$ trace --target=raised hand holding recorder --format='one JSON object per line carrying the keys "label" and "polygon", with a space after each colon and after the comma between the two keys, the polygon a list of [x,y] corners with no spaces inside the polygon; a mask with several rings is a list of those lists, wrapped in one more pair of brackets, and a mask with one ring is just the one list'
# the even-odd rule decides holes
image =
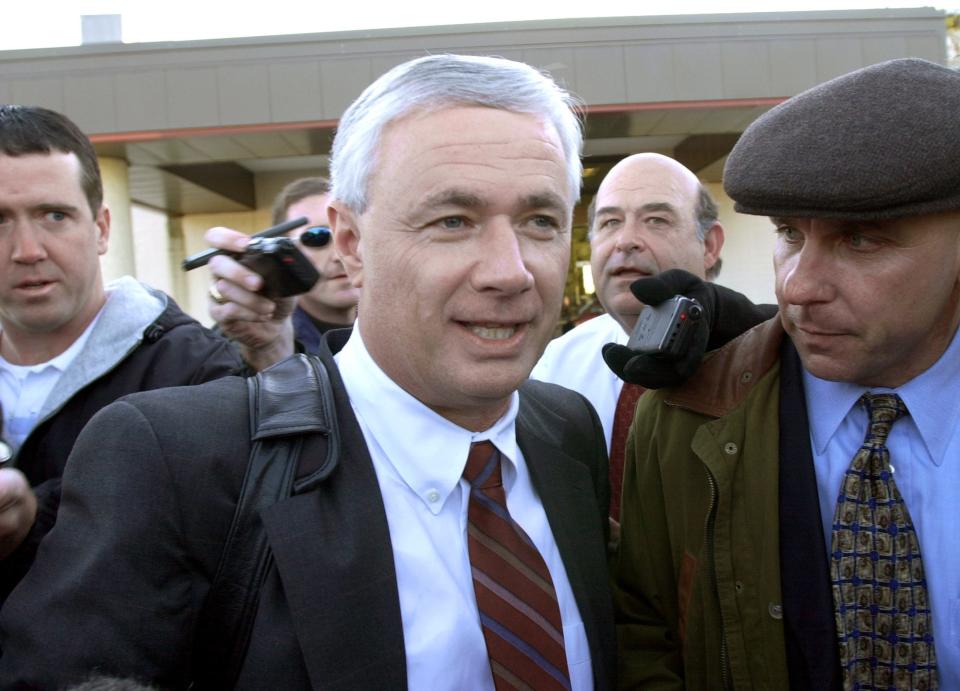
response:
{"label": "raised hand holding recorder", "polygon": [[[293,295],[307,291],[319,277],[312,265],[288,239],[275,237],[307,223],[307,218],[299,218],[277,225],[252,237],[226,227],[215,227],[208,230],[203,238],[214,248],[184,260],[185,271],[206,264],[211,274],[209,312],[224,333],[240,346],[243,357],[252,368],[259,370],[294,353],[293,327],[289,319],[294,307]],[[277,238],[267,243],[264,238]]]}
{"label": "raised hand holding recorder", "polygon": [[[682,269],[671,269],[652,277],[637,280],[629,287],[636,298],[647,306],[639,317],[634,335],[625,347],[611,343],[604,346],[603,357],[609,368],[625,381],[653,389],[679,386],[697,371],[706,351],[720,347],[745,331],[777,313],[774,305],[756,305],[740,293],[700,278]],[[658,310],[647,312],[671,300],[670,311]],[[689,297],[694,303],[672,300],[679,296]]]}

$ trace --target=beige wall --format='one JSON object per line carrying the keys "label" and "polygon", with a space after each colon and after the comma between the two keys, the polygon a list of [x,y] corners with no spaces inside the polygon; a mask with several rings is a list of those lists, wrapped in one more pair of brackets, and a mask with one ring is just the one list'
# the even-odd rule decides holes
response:
{"label": "beige wall", "polygon": [[177,266],[176,259],[172,254],[168,216],[163,212],[134,204],[131,209],[135,274],[138,279],[158,289],[175,296],[176,291],[173,270]]}
{"label": "beige wall", "polygon": [[756,303],[775,303],[772,257],[775,237],[772,224],[766,217],[751,216],[737,213],[733,208],[733,202],[724,192],[720,183],[710,183],[706,185],[717,202],[719,211],[719,218],[725,230],[725,244],[722,252],[723,266],[717,282],[745,294]]}
{"label": "beige wall", "polygon": [[132,234],[131,204],[128,185],[128,165],[125,160],[109,157],[100,157],[99,162],[104,189],[104,204],[110,213],[110,233],[107,253],[101,257],[101,267],[105,282],[118,277],[135,273],[134,250],[134,240]]}

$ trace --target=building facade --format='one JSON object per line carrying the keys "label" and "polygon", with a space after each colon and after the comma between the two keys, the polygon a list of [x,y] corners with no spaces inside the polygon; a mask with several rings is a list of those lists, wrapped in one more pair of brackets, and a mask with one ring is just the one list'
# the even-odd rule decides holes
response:
{"label": "building facade", "polygon": [[718,199],[727,235],[721,281],[759,301],[773,300],[770,225],[763,219],[736,215],[720,184],[724,159],[744,128],[761,113],[790,96],[834,76],[887,59],[911,56],[947,63],[947,19],[938,9],[903,9],[558,20],[151,44],[102,44],[65,48],[0,52],[0,102],[41,105],[66,113],[91,135],[100,154],[114,225],[110,251],[104,260],[107,277],[130,273],[171,293],[191,314],[206,320],[204,271],[180,274],[180,259],[202,248],[205,228],[221,224],[251,233],[268,225],[272,196],[291,178],[325,173],[333,133],[342,110],[377,76],[399,62],[428,53],[448,52],[495,55],[524,61],[550,73],[586,103],[585,190],[576,218],[570,296],[573,308],[583,299],[576,263],[590,256],[585,243],[585,209],[607,170],[626,155],[651,150],[675,157],[698,174]]}

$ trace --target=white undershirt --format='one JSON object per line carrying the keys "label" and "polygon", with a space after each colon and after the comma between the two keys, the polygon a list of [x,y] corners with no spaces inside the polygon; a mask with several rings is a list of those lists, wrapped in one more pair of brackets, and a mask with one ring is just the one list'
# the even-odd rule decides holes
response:
{"label": "white undershirt", "polygon": [[2,436],[16,451],[39,421],[39,415],[45,401],[60,379],[81,351],[88,340],[101,313],[101,309],[80,336],[63,352],[47,362],[24,366],[11,363],[0,355],[0,402],[3,412],[3,423]]}
{"label": "white undershirt", "polygon": [[336,359],[375,468],[387,516],[399,590],[409,688],[435,691],[494,690],[473,587],[466,537],[469,488],[461,478],[471,442],[490,439],[504,456],[503,479],[510,515],[526,531],[543,556],[556,587],[573,690],[593,689],[592,667],[586,635],[566,573],[542,505],[533,486],[515,436],[515,421],[520,397],[514,392],[509,411],[488,430],[475,434],[439,416],[391,381],[368,354],[357,326]]}
{"label": "white undershirt", "polygon": [[608,452],[611,444],[613,423],[620,394],[624,383],[606,364],[602,356],[602,347],[609,342],[625,345],[629,334],[608,314],[603,314],[587,321],[550,342],[541,358],[531,373],[531,378],[560,385],[578,392],[587,398],[596,410],[604,430]]}

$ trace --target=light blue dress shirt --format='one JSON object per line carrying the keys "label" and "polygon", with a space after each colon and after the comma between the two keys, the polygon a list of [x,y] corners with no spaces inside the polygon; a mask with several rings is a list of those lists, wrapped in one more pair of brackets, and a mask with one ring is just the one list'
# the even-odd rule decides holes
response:
{"label": "light blue dress shirt", "polygon": [[825,381],[804,371],[806,401],[826,548],[829,554],[832,521],[842,479],[852,458],[864,440],[868,419],[865,409],[855,403],[864,392],[898,393],[911,414],[894,423],[887,443],[895,480],[909,511],[919,538],[933,616],[934,633],[941,689],[960,691],[960,334],[958,330],[946,351],[934,365],[920,375],[896,389],[868,388],[848,383]]}

